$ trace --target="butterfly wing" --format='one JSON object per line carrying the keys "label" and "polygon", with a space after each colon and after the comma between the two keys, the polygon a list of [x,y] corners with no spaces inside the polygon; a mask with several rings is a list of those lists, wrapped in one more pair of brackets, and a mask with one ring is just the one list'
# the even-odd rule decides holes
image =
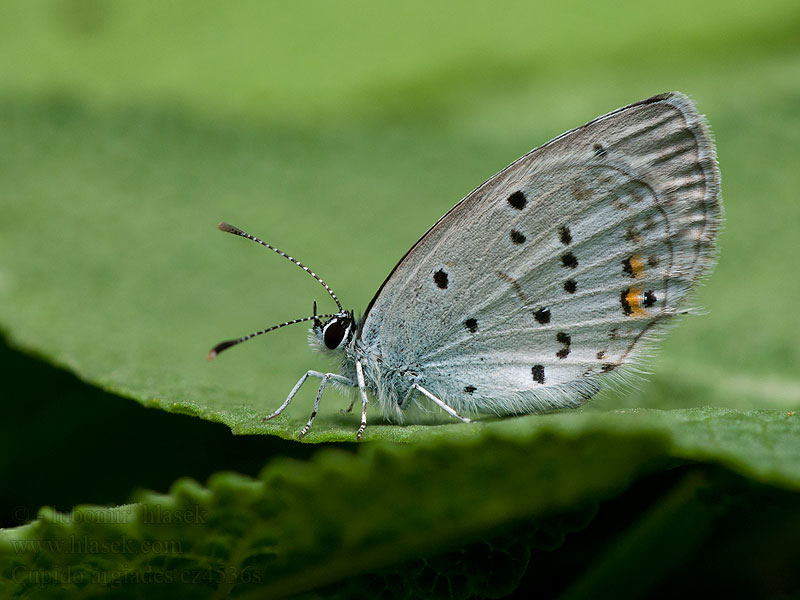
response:
{"label": "butterfly wing", "polygon": [[[687,294],[715,263],[715,238],[722,219],[718,166],[708,128],[688,97],[672,92],[623,107],[534,149],[485,182],[444,215],[406,254],[381,287],[368,308],[360,332],[362,344],[381,365],[372,369],[374,378],[413,374],[420,384],[458,410],[515,413],[579,404],[596,391],[598,378],[632,362],[645,346],[674,316],[687,310]],[[384,381],[376,389],[392,388],[393,383]]]}

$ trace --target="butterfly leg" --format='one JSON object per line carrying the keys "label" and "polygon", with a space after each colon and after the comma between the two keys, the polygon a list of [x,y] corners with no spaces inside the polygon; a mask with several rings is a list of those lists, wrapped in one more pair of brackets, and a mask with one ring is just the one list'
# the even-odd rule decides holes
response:
{"label": "butterfly leg", "polygon": [[324,373],[312,370],[309,370],[303,375],[290,392],[287,398],[279,408],[272,413],[263,418],[260,422],[264,422],[280,415],[288,406],[305,381],[310,377],[315,377],[323,380],[328,379],[335,380],[350,386],[354,386],[354,384],[350,379],[334,373]]}
{"label": "butterfly leg", "polygon": [[313,376],[322,379],[325,376],[321,372],[309,370],[302,376],[290,392],[287,398],[279,408],[272,413],[263,418],[261,422],[264,422],[280,415],[288,406],[300,388],[309,376]]}
{"label": "butterfly leg", "polygon": [[364,431],[366,427],[367,402],[368,402],[365,382],[362,365],[360,360],[356,360],[356,370],[358,385],[362,401],[362,415],[361,424],[357,432],[357,440],[361,440]]}
{"label": "butterfly leg", "polygon": [[418,390],[428,398],[453,417],[457,418],[466,423],[472,423],[471,419],[462,416],[451,407],[429,391],[417,383],[414,383],[412,387]]}
{"label": "butterfly leg", "polygon": [[342,409],[339,411],[343,414],[348,414],[352,412],[352,410],[357,398],[354,396],[350,403],[346,409]]}
{"label": "butterfly leg", "polygon": [[308,422],[298,435],[298,439],[302,439],[310,429],[317,414],[320,404],[320,400],[326,385],[329,380],[334,380],[348,385],[353,386],[353,382],[345,377],[332,373],[326,373],[322,376],[321,381],[315,401],[314,408]]}
{"label": "butterfly leg", "polygon": [[317,414],[320,404],[320,400],[328,379],[328,374],[324,374],[322,378],[316,397],[313,410],[307,423],[299,433],[298,435],[298,439],[302,439],[310,429]]}

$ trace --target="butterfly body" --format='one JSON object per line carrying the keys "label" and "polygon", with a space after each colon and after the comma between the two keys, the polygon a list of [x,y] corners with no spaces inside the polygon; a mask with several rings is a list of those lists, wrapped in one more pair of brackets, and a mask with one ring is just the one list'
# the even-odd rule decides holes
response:
{"label": "butterfly body", "polygon": [[[409,393],[416,378],[420,366],[401,360],[391,360],[390,356],[385,356],[380,345],[367,345],[360,336],[364,320],[355,321],[351,312],[346,311],[338,314],[325,323],[316,320],[310,331],[309,341],[312,348],[330,356],[339,363],[338,374],[352,382],[352,387],[357,387],[356,363],[360,362],[363,367],[365,387],[377,400],[382,413],[390,419],[402,422],[404,413],[414,402]],[[326,329],[341,322],[345,332],[340,341],[338,337],[326,336]]]}
{"label": "butterfly body", "polygon": [[671,92],[616,110],[534,149],[482,184],[444,215],[402,258],[374,296],[361,320],[342,310],[324,323],[315,317],[312,340],[341,359],[338,382],[360,388],[362,400],[362,430],[365,425],[367,391],[372,393],[385,417],[400,421],[408,407],[430,400],[455,417],[463,413],[518,414],[581,405],[599,389],[600,383],[630,368],[674,316],[690,311],[689,294],[716,262],[715,239],[723,217],[714,145],[703,119],[685,96]]}

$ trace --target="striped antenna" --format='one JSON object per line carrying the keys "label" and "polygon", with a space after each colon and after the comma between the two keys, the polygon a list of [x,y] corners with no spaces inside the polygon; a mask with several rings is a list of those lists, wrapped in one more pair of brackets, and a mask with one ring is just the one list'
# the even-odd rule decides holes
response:
{"label": "striped antenna", "polygon": [[260,331],[255,332],[237,339],[225,341],[218,344],[208,353],[208,360],[211,360],[223,351],[233,346],[237,345],[250,339],[268,332],[290,325],[317,319],[325,319],[337,316],[334,314],[329,314],[325,315],[317,315],[293,320],[282,323]]}
{"label": "striped antenna", "polygon": [[331,288],[318,276],[301,262],[289,255],[256,237],[251,235],[236,227],[224,222],[220,222],[217,227],[222,231],[234,234],[251,240],[273,251],[297,265],[312,276],[323,286],[337,304],[340,312],[344,310],[339,300]]}

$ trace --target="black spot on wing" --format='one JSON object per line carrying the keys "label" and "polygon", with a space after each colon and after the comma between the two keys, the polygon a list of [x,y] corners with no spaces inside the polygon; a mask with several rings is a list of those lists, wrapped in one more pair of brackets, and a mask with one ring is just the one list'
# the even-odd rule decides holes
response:
{"label": "black spot on wing", "polygon": [[563,286],[565,291],[570,294],[574,294],[577,290],[577,282],[573,279],[569,279],[564,282],[564,286]]}
{"label": "black spot on wing", "polygon": [[470,318],[465,321],[465,325],[468,330],[472,333],[476,332],[478,328],[478,324],[476,319],[472,318]]}
{"label": "black spot on wing", "polygon": [[507,202],[514,208],[518,210],[522,210],[526,206],[527,202],[527,198],[523,192],[518,190],[510,195],[507,199]]}
{"label": "black spot on wing", "polygon": [[551,316],[551,311],[547,308],[542,308],[534,312],[534,317],[537,322],[541,324],[545,324],[550,322]]}
{"label": "black spot on wing", "polygon": [[433,274],[433,278],[436,285],[441,289],[446,289],[448,286],[448,276],[446,272],[442,269],[440,269]]}
{"label": "black spot on wing", "polygon": [[624,314],[628,315],[632,314],[632,308],[628,300],[628,295],[630,292],[630,287],[621,292],[620,299],[621,304]]}
{"label": "black spot on wing", "polygon": [[523,244],[526,240],[526,236],[517,230],[513,228],[510,232],[510,238],[513,243],[518,244]]}
{"label": "black spot on wing", "polygon": [[464,390],[466,393],[471,394],[475,391],[477,390],[477,388],[471,385],[469,385],[465,387]]}
{"label": "black spot on wing", "polygon": [[558,231],[558,236],[561,243],[565,245],[569,245],[571,243],[572,239],[571,233],[569,227],[563,225]]}
{"label": "black spot on wing", "polygon": [[575,269],[578,265],[578,261],[574,254],[569,252],[561,256],[561,262],[563,267],[568,268]]}
{"label": "black spot on wing", "polygon": [[629,277],[634,278],[635,274],[633,268],[631,264],[631,256],[622,261],[623,269],[623,273],[627,274]]}
{"label": "black spot on wing", "polygon": [[556,336],[556,340],[560,343],[564,345],[564,347],[555,353],[560,360],[565,358],[570,354],[571,336],[564,332],[558,332]]}
{"label": "black spot on wing", "polygon": [[657,298],[655,294],[652,290],[648,290],[644,294],[643,306],[648,308],[652,306],[657,302]]}
{"label": "black spot on wing", "polygon": [[532,376],[534,381],[540,384],[544,384],[545,378],[544,365],[538,364],[533,366],[531,370],[532,372]]}

